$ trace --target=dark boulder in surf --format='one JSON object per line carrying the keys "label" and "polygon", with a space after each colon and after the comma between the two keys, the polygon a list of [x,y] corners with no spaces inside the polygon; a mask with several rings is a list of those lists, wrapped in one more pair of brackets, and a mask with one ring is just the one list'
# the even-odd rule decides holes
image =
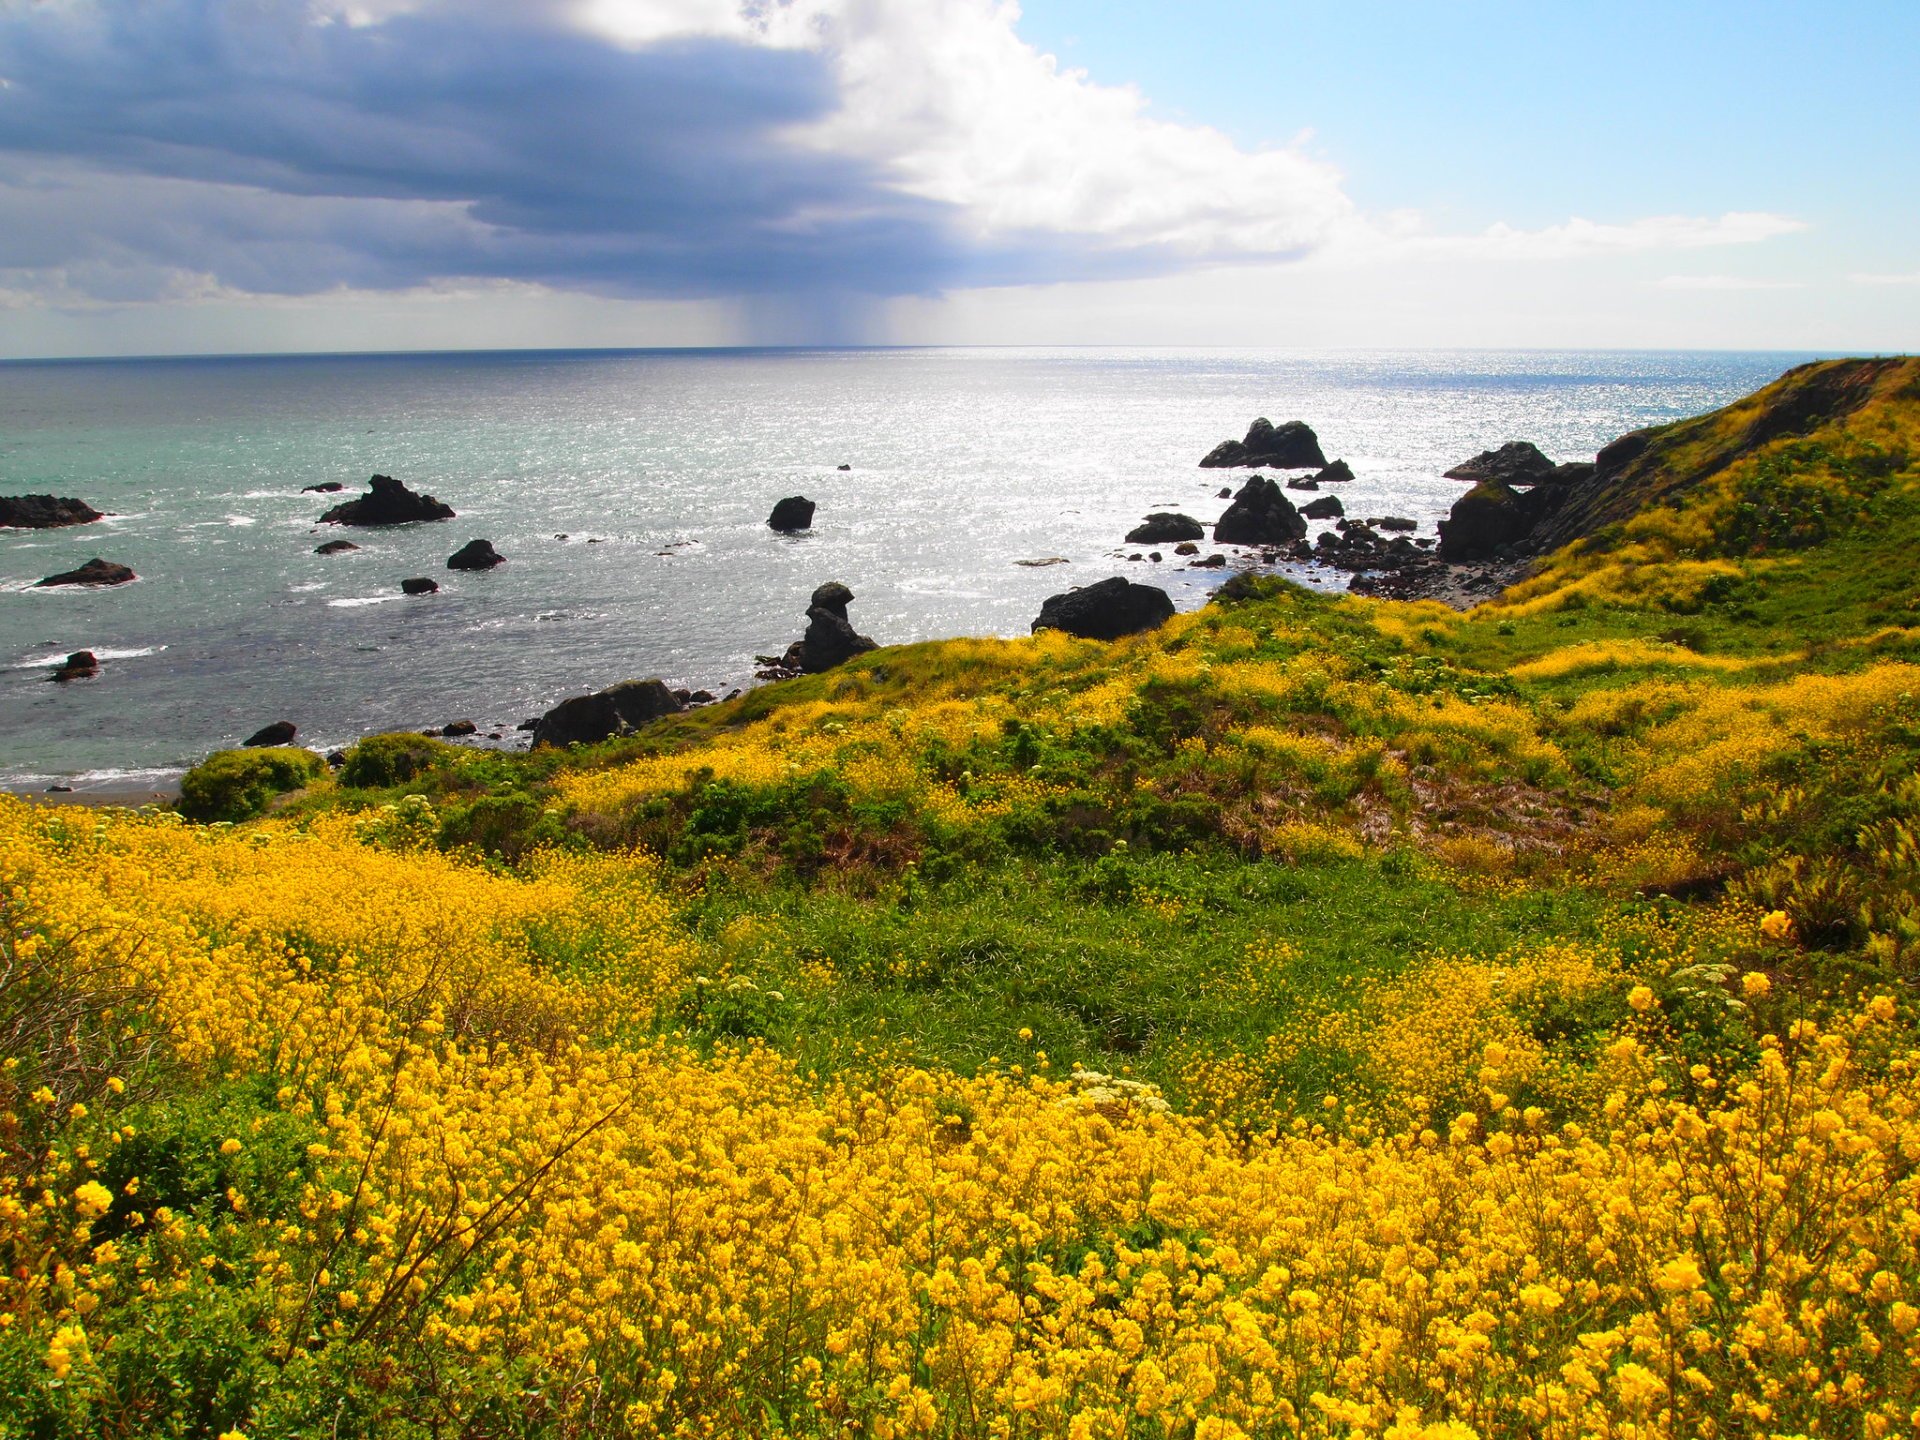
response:
{"label": "dark boulder in surf", "polygon": [[1485,451],[1445,472],[1445,478],[1476,482],[1495,481],[1508,485],[1530,485],[1545,482],[1558,469],[1554,463],[1529,441],[1511,441],[1495,449]]}
{"label": "dark boulder in surf", "polygon": [[94,652],[84,650],[70,653],[62,664],[55,668],[50,677],[56,683],[96,677],[99,671],[99,662]]}
{"label": "dark boulder in surf", "polygon": [[496,551],[488,539],[474,539],[450,556],[446,563],[448,570],[479,571],[487,570],[504,563],[505,558]]}
{"label": "dark boulder in surf", "polygon": [[777,502],[767,521],[769,528],[782,533],[792,533],[809,529],[817,507],[816,503],[802,496],[785,497]]}
{"label": "dark boulder in surf", "polygon": [[77,498],[38,494],[0,498],[0,527],[40,528],[59,528],[95,522],[102,518],[102,513]]}
{"label": "dark boulder in surf", "polygon": [[1215,526],[1215,542],[1249,545],[1283,545],[1306,534],[1306,523],[1275,481],[1263,475],[1255,475],[1246,482]]}
{"label": "dark boulder in surf", "polygon": [[380,527],[455,518],[455,510],[430,495],[414,492],[390,476],[373,475],[367,494],[335,506],[320,515],[320,522],[365,527]]}
{"label": "dark boulder in surf", "polygon": [[1201,522],[1182,513],[1172,512],[1155,512],[1149,514],[1142,523],[1126,535],[1125,542],[1131,544],[1155,544],[1197,540],[1204,537],[1205,531]]}
{"label": "dark boulder in surf", "polygon": [[36,582],[36,587],[79,586],[114,586],[131,582],[139,577],[127,566],[96,557],[74,570],[51,575]]}
{"label": "dark boulder in surf", "polygon": [[1221,468],[1265,466],[1278,469],[1325,468],[1327,463],[1314,431],[1302,421],[1289,421],[1277,427],[1264,417],[1254,420],[1242,441],[1224,441],[1199,462],[1202,468]]}

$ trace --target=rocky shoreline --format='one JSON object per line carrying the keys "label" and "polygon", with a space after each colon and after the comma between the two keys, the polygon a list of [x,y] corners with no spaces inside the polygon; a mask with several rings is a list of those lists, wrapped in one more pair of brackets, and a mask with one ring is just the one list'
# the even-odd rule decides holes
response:
{"label": "rocky shoreline", "polygon": [[[1262,468],[1239,486],[1222,488],[1214,498],[1230,502],[1214,522],[1167,510],[1153,513],[1124,536],[1126,545],[1166,545],[1186,569],[1236,574],[1283,573],[1294,567],[1347,573],[1352,593],[1404,600],[1436,600],[1463,611],[1483,602],[1524,576],[1532,561],[1522,551],[1530,530],[1604,470],[1610,454],[1633,453],[1631,435],[1602,452],[1601,464],[1556,464],[1527,442],[1511,442],[1446,472],[1472,485],[1432,536],[1416,536],[1417,522],[1402,517],[1350,515],[1335,490],[1356,477],[1347,460],[1328,461],[1314,430],[1300,419],[1275,426],[1263,417],[1254,421],[1243,441],[1224,441],[1200,461],[1201,469]],[[721,695],[634,679],[558,702],[540,717],[483,726],[464,719],[418,729],[421,735],[505,749],[589,743],[624,734],[660,718],[738,695],[749,680]],[[1165,590],[1115,577],[1085,586],[1069,586],[1047,600],[1032,625],[1104,640],[1155,627],[1174,613]],[[807,632],[778,655],[759,655],[753,679],[771,682],[827,670],[877,645],[853,629],[846,613],[853,591],[836,579],[816,588],[807,606]],[[454,519],[452,507],[384,475],[373,476],[368,492],[325,510],[317,524],[372,528]],[[111,805],[161,804],[178,794],[178,780],[92,786],[78,782],[22,791],[53,803]],[[0,496],[8,521],[23,528],[86,523],[100,514],[78,499]],[[96,559],[80,570],[46,578],[40,585],[115,585],[138,577],[124,567]],[[769,529],[788,536],[811,529],[817,507],[803,496],[780,499],[768,521]],[[507,561],[487,540],[475,538],[448,558],[447,569],[482,573]],[[243,742],[242,748],[295,745],[297,727],[285,720],[269,724]],[[99,664],[77,665],[79,652],[49,678],[98,682]],[[428,596],[439,588],[430,578],[410,577],[400,583],[407,595]],[[1119,549],[1111,558],[1161,564],[1162,553]],[[323,556],[358,549],[352,541],[332,540],[317,547]],[[303,487],[303,493],[336,495],[345,487],[331,482]],[[1071,563],[1060,557],[1012,562],[1029,566]],[[1287,492],[1318,492],[1298,507]],[[1309,543],[1310,522],[1332,522]],[[1202,553],[1209,529],[1216,549]]]}

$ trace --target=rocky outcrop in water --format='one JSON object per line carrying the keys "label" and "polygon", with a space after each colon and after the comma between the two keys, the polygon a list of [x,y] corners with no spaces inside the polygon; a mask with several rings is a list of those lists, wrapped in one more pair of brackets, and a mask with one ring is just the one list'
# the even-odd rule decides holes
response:
{"label": "rocky outcrop in water", "polygon": [[1344,516],[1344,507],[1337,496],[1328,495],[1316,499],[1301,507],[1299,512],[1302,517],[1308,519],[1336,519]]}
{"label": "rocky outcrop in water", "polygon": [[345,487],[341,482],[329,481],[307,485],[302,487],[301,493],[312,493],[329,494],[342,492]]}
{"label": "rocky outcrop in water", "polygon": [[314,553],[321,556],[328,556],[358,550],[362,547],[354,543],[346,540],[334,540],[322,544],[316,547]]}
{"label": "rocky outcrop in water", "polygon": [[297,733],[297,726],[292,721],[280,720],[264,726],[243,742],[243,748],[281,747],[291,744]]}
{"label": "rocky outcrop in water", "polygon": [[817,588],[810,598],[807,630],[798,645],[798,668],[808,673],[819,673],[839,665],[856,655],[878,648],[875,641],[854,631],[847,616],[847,607],[855,597],[849,588],[839,581],[831,581]]}
{"label": "rocky outcrop in water", "polygon": [[488,539],[474,539],[450,556],[446,563],[447,569],[463,571],[484,571],[504,563],[505,558],[496,551]]}
{"label": "rocky outcrop in water", "polygon": [[1089,586],[1048,597],[1030,630],[1057,629],[1082,638],[1109,640],[1159,627],[1176,612],[1166,591],[1114,577]]}
{"label": "rocky outcrop in water", "polygon": [[1315,474],[1313,478],[1318,483],[1339,483],[1350,482],[1355,479],[1354,472],[1344,459],[1337,459]]}
{"label": "rocky outcrop in water", "polygon": [[35,583],[37,587],[78,586],[113,586],[128,583],[138,578],[133,570],[127,566],[95,557],[76,569],[48,576]]}
{"label": "rocky outcrop in water", "polygon": [[56,682],[63,682],[96,677],[99,671],[99,662],[95,654],[87,649],[70,653],[62,663],[52,671],[50,679]]}
{"label": "rocky outcrop in water", "polygon": [[1495,449],[1486,451],[1444,472],[1445,478],[1475,482],[1496,481],[1510,486],[1538,484],[1552,475],[1558,467],[1531,442],[1511,441]]}
{"label": "rocky outcrop in water", "polygon": [[1126,535],[1125,542],[1131,544],[1156,544],[1204,539],[1205,531],[1201,522],[1182,513],[1172,512],[1155,512],[1148,515],[1142,523]]}
{"label": "rocky outcrop in water", "polygon": [[769,528],[782,533],[793,533],[809,529],[817,507],[815,502],[803,496],[785,497],[777,502],[767,521]]}
{"label": "rocky outcrop in water", "polygon": [[588,744],[625,734],[685,708],[661,680],[629,680],[597,692],[564,700],[541,716],[532,729],[531,747]]}
{"label": "rocky outcrop in water", "polygon": [[455,510],[430,495],[415,492],[390,476],[375,475],[370,478],[370,490],[364,495],[333,507],[320,515],[320,522],[365,527],[380,527],[455,518]]}
{"label": "rocky outcrop in water", "polygon": [[1281,469],[1324,468],[1327,464],[1314,431],[1302,421],[1289,421],[1277,427],[1263,417],[1253,421],[1242,441],[1224,441],[1199,462],[1201,468],[1265,467]]}
{"label": "rocky outcrop in water", "polygon": [[1306,535],[1306,522],[1275,482],[1264,475],[1255,475],[1246,482],[1215,526],[1215,542],[1248,545],[1272,545],[1283,544]]}
{"label": "rocky outcrop in water", "polygon": [[401,581],[401,591],[408,596],[419,596],[437,593],[440,587],[436,581],[428,577],[411,577]]}
{"label": "rocky outcrop in water", "polygon": [[0,526],[37,529],[58,528],[90,523],[103,518],[102,513],[77,498],[38,494],[0,497]]}

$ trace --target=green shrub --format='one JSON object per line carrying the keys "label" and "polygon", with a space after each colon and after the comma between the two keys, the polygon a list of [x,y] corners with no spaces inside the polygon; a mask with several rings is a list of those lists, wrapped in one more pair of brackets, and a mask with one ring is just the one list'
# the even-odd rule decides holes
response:
{"label": "green shrub", "polygon": [[384,788],[407,783],[460,754],[457,748],[430,737],[404,732],[368,736],[348,750],[341,774],[342,784],[358,788]]}
{"label": "green shrub", "polygon": [[302,788],[324,773],[324,763],[316,753],[296,747],[220,750],[189,770],[182,780],[179,810],[191,819],[205,822],[243,820],[261,814],[274,796]]}

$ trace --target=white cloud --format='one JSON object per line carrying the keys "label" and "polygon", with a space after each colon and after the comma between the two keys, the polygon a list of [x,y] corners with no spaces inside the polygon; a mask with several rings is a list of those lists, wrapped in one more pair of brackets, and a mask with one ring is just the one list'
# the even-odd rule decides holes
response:
{"label": "white cloud", "polygon": [[1528,231],[1500,223],[1474,236],[1426,236],[1403,242],[1415,248],[1489,259],[1554,260],[1752,244],[1807,229],[1806,223],[1791,217],[1767,212],[1728,212],[1718,217],[1672,216],[1649,217],[1626,223],[1602,223],[1576,217],[1558,225]]}
{"label": "white cloud", "polygon": [[1721,274],[1699,275],[1675,275],[1666,276],[1653,283],[1657,288],[1686,291],[1714,291],[1725,292],[1790,290],[1804,288],[1800,282],[1771,280]]}
{"label": "white cloud", "polygon": [[1920,286],[1920,272],[1904,273],[1855,273],[1848,277],[1855,284],[1873,286]]}
{"label": "white cloud", "polygon": [[1151,118],[1145,97],[1132,86],[1100,85],[1018,38],[1019,6],[988,0],[580,0],[571,11],[575,24],[627,46],[708,35],[815,52],[827,59],[840,89],[837,111],[790,134],[812,148],[877,164],[906,194],[954,206],[975,239],[988,244],[1054,236],[1111,248],[1165,251],[1182,261],[1299,254],[1319,246],[1354,212],[1335,169],[1293,147],[1244,152],[1218,129]]}

